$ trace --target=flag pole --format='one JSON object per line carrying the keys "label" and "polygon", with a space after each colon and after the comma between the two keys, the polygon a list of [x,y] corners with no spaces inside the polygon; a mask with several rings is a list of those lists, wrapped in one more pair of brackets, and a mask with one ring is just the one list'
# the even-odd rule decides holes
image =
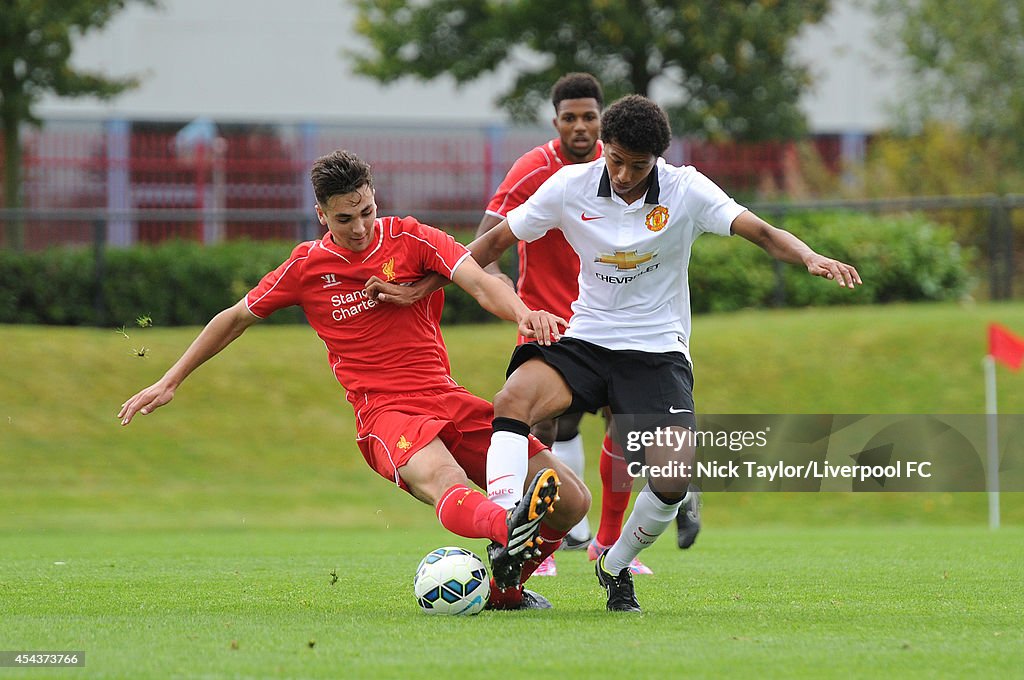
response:
{"label": "flag pole", "polygon": [[989,513],[989,525],[992,530],[998,529],[1000,525],[999,480],[999,467],[997,413],[997,401],[995,359],[990,353],[984,357],[983,361],[985,372],[986,394],[987,430],[987,482]]}

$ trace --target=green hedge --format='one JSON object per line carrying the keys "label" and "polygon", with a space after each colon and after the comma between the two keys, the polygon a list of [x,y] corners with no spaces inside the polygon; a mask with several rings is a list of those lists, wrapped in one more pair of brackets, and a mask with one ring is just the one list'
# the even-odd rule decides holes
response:
{"label": "green hedge", "polygon": [[809,276],[801,265],[780,265],[744,239],[703,236],[695,242],[689,272],[692,308],[694,312],[723,311],[774,305],[780,298],[785,306],[883,303],[901,301],[932,301],[957,299],[967,292],[972,284],[967,255],[955,241],[952,230],[934,223],[919,215],[877,216],[846,212],[793,214],[783,220],[773,220],[774,224],[791,231],[819,253],[855,265],[865,284],[854,292],[820,278]]}
{"label": "green hedge", "polygon": [[[288,257],[294,243],[241,241],[205,247],[188,241],[104,251],[102,277],[97,277],[92,250],[56,248],[37,253],[19,254],[0,250],[0,323],[120,326],[147,314],[158,325],[200,325],[242,297],[263,275]],[[692,305],[694,312],[721,311],[773,305],[781,294],[786,305],[793,306],[955,299],[967,291],[970,283],[965,257],[947,228],[939,227],[920,216],[876,217],[850,213],[791,215],[783,225],[818,251],[856,265],[866,284],[853,294],[833,283],[810,276],[799,266],[783,266],[780,280],[774,260],[742,239],[705,236],[695,242],[689,273]],[[449,285],[444,319],[446,323],[482,322],[493,318],[460,289]],[[297,308],[275,313],[270,322],[298,322],[304,318]]]}
{"label": "green hedge", "polygon": [[[263,275],[287,258],[295,244],[278,242],[237,242],[205,247],[192,242],[170,242],[163,245],[106,250],[103,254],[101,281],[97,282],[96,259],[92,250],[56,248],[37,253],[15,254],[8,251],[0,251],[0,322],[13,323],[119,326],[132,323],[140,315],[149,315],[157,326],[203,325],[218,312],[238,301]],[[283,310],[273,316],[273,322],[299,322],[304,318],[299,309]]]}

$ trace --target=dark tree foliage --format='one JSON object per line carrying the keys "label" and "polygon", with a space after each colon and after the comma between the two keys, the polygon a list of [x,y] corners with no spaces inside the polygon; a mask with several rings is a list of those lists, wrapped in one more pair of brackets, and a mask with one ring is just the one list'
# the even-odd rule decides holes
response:
{"label": "dark tree foliage", "polygon": [[497,100],[517,121],[535,120],[553,82],[568,71],[590,71],[602,81],[609,102],[626,93],[652,94],[653,87],[668,111],[677,134],[744,140],[787,139],[802,135],[806,124],[796,102],[809,80],[807,69],[795,61],[788,47],[801,27],[822,20],[829,7],[829,0],[558,0],[352,0],[359,11],[355,30],[369,40],[370,49],[348,49],[358,72],[386,83],[407,76],[428,80],[448,74],[461,84],[487,76],[500,69],[512,68],[517,74],[514,85]]}
{"label": "dark tree foliage", "polygon": [[[135,78],[107,78],[100,74],[77,70],[71,64],[73,40],[87,31],[104,27],[119,11],[132,2],[153,6],[157,0],[0,0],[0,125],[3,129],[4,157],[4,207],[16,208],[19,204],[21,150],[19,131],[23,123],[38,123],[32,108],[45,93],[68,97],[93,96],[106,100],[138,84]],[[13,221],[9,227],[8,245],[16,249],[23,246],[22,226]]]}

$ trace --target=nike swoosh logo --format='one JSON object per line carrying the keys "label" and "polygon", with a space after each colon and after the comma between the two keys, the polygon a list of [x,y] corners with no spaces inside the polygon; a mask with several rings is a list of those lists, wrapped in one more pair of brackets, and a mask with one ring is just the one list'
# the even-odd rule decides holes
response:
{"label": "nike swoosh logo", "polygon": [[502,479],[513,476],[514,475],[510,473],[510,474],[503,475],[493,479],[489,479],[487,483],[488,483],[488,487],[489,486],[493,484]]}
{"label": "nike swoosh logo", "polygon": [[585,211],[581,213],[581,220],[584,221],[590,221],[604,218],[604,216],[586,216]]}
{"label": "nike swoosh logo", "polygon": [[688,409],[683,409],[672,407],[670,406],[668,410],[670,414],[687,413],[693,413],[693,411]]}

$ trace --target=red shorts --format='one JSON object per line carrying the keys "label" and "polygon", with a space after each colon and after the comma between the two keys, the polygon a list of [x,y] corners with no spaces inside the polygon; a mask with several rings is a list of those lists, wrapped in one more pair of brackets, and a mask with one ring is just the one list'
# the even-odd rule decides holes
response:
{"label": "red shorts", "polygon": [[[440,439],[469,478],[481,488],[486,489],[486,459],[492,433],[493,407],[490,402],[476,396],[460,386],[410,393],[360,395],[350,394],[356,417],[358,446],[370,467],[405,490],[409,490],[397,471],[418,451],[436,438]],[[529,458],[548,448],[530,434],[529,441]]]}

